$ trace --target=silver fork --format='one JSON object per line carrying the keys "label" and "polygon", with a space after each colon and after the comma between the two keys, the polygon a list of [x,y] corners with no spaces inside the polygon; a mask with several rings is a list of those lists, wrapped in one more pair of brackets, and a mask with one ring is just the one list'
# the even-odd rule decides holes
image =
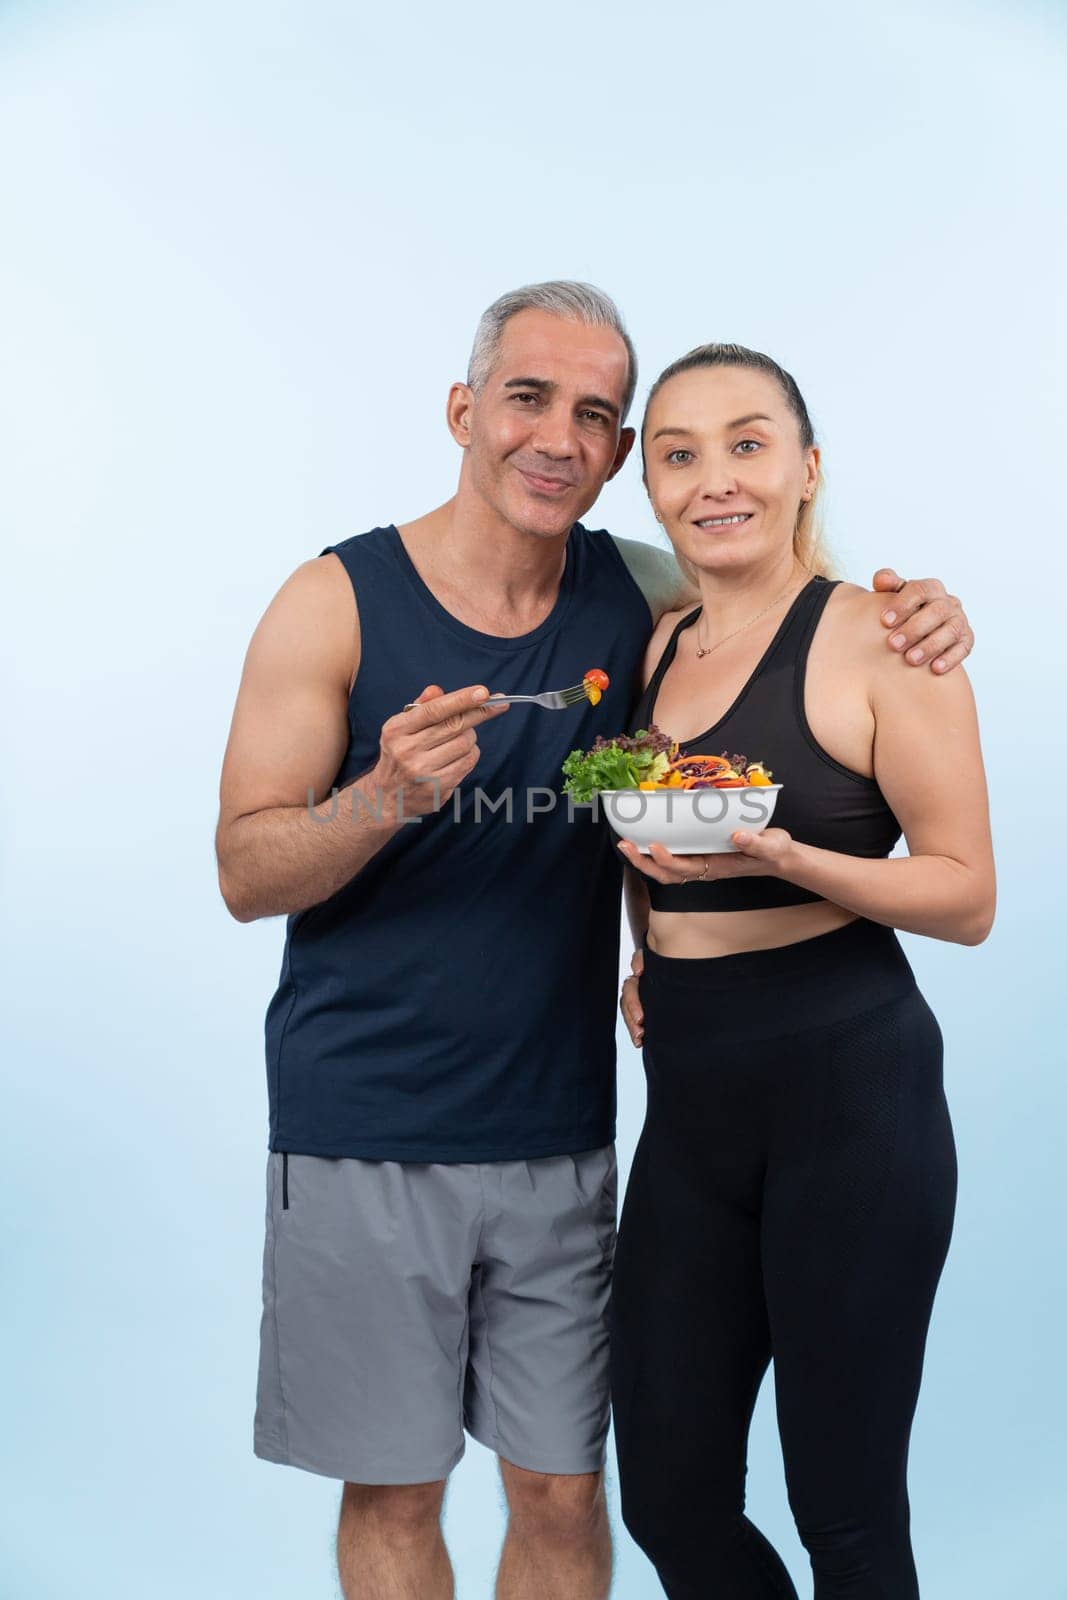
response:
{"label": "silver fork", "polygon": [[[587,698],[584,682],[561,691],[550,691],[534,695],[491,695],[482,705],[506,704],[534,704],[546,709],[563,710]],[[414,709],[417,702],[404,704],[403,711]]]}
{"label": "silver fork", "polygon": [[585,685],[581,683],[561,691],[551,691],[533,695],[514,694],[510,695],[492,695],[482,704],[534,704],[546,709],[563,710],[587,698]]}

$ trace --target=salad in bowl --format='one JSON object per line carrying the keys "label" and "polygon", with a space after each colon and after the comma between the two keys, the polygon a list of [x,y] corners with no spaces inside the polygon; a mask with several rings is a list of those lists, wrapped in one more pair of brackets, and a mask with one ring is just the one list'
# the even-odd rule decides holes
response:
{"label": "salad in bowl", "polygon": [[768,825],[782,784],[773,782],[773,772],[761,761],[751,761],[741,754],[701,755],[682,753],[676,741],[655,726],[609,740],[598,737],[588,752],[572,751],[563,764],[564,790],[576,803],[600,802],[613,830],[648,855],[650,843],[659,842],[675,855],[734,851],[730,836],[739,827],[757,833]]}

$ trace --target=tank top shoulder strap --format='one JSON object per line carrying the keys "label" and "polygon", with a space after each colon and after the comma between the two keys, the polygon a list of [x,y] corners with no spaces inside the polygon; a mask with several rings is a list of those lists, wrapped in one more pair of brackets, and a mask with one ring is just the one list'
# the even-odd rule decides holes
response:
{"label": "tank top shoulder strap", "polygon": [[366,532],[348,537],[321,550],[318,555],[334,554],[344,567],[358,596],[369,592],[376,600],[382,587],[392,585],[402,570],[402,547],[394,525],[376,527]]}
{"label": "tank top shoulder strap", "polygon": [[796,641],[794,658],[799,670],[805,665],[814,633],[831,595],[841,580],[825,578],[821,575],[816,575],[806,596],[806,603],[798,620],[798,636]]}
{"label": "tank top shoulder strap", "polygon": [[387,672],[395,665],[397,650],[412,628],[412,603],[415,602],[419,628],[431,631],[433,620],[418,604],[419,581],[407,555],[395,524],[379,526],[329,545],[319,552],[321,557],[331,553],[341,562],[354,591],[359,621],[361,665],[361,680],[365,689],[369,678],[380,669]]}
{"label": "tank top shoulder strap", "polygon": [[650,704],[654,702],[663,678],[675,658],[679,637],[684,630],[695,622],[702,608],[696,607],[681,618],[674,628],[649,681],[645,694]]}
{"label": "tank top shoulder strap", "polygon": [[831,593],[839,581],[815,574],[797,595],[773,644],[757,670],[756,677],[762,676],[773,666],[777,669],[792,666],[799,668],[805,662],[816,627]]}

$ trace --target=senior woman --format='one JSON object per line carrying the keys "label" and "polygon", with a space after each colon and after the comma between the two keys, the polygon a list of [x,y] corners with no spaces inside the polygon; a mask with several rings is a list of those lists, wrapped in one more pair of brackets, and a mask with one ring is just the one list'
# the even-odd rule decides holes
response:
{"label": "senior woman", "polygon": [[[621,1217],[613,1287],[612,1388],[624,1520],[673,1600],[794,1600],[797,1593],[777,1553],[744,1513],[747,1436],[756,1394],[771,1358],[790,1506],[813,1568],[815,1600],[914,1600],[919,1591],[910,1542],[906,1460],[931,1308],[951,1235],[956,1193],[956,1152],[942,1081],[942,1036],[894,930],[975,945],[989,934],[996,899],[986,791],[973,694],[964,671],[938,682],[886,652],[875,616],[885,598],[829,578],[813,532],[821,456],[796,382],[771,358],[735,345],[708,345],[672,364],[653,387],[642,433],[648,494],[680,560],[700,582],[701,606],[663,618],[650,642],[634,729],[655,724],[691,754],[745,753],[783,784],[770,828],[733,834],[735,853],[686,858],[624,844],[631,920],[644,957],[639,996],[628,983],[623,1013],[643,1050],[649,1100]],[[911,854],[887,860],[902,831]]]}

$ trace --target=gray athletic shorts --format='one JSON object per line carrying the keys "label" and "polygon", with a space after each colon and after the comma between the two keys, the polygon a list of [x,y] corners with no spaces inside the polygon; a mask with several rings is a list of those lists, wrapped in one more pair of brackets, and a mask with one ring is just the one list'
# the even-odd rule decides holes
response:
{"label": "gray athletic shorts", "polygon": [[254,1447],[257,1456],[359,1484],[402,1484],[444,1479],[465,1453],[464,1430],[510,1463],[541,1473],[578,1474],[602,1468],[609,1417],[607,1308],[616,1229],[617,1179],[614,1145],[576,1155],[482,1163],[416,1163],[273,1153],[268,1156],[262,1317]]}

